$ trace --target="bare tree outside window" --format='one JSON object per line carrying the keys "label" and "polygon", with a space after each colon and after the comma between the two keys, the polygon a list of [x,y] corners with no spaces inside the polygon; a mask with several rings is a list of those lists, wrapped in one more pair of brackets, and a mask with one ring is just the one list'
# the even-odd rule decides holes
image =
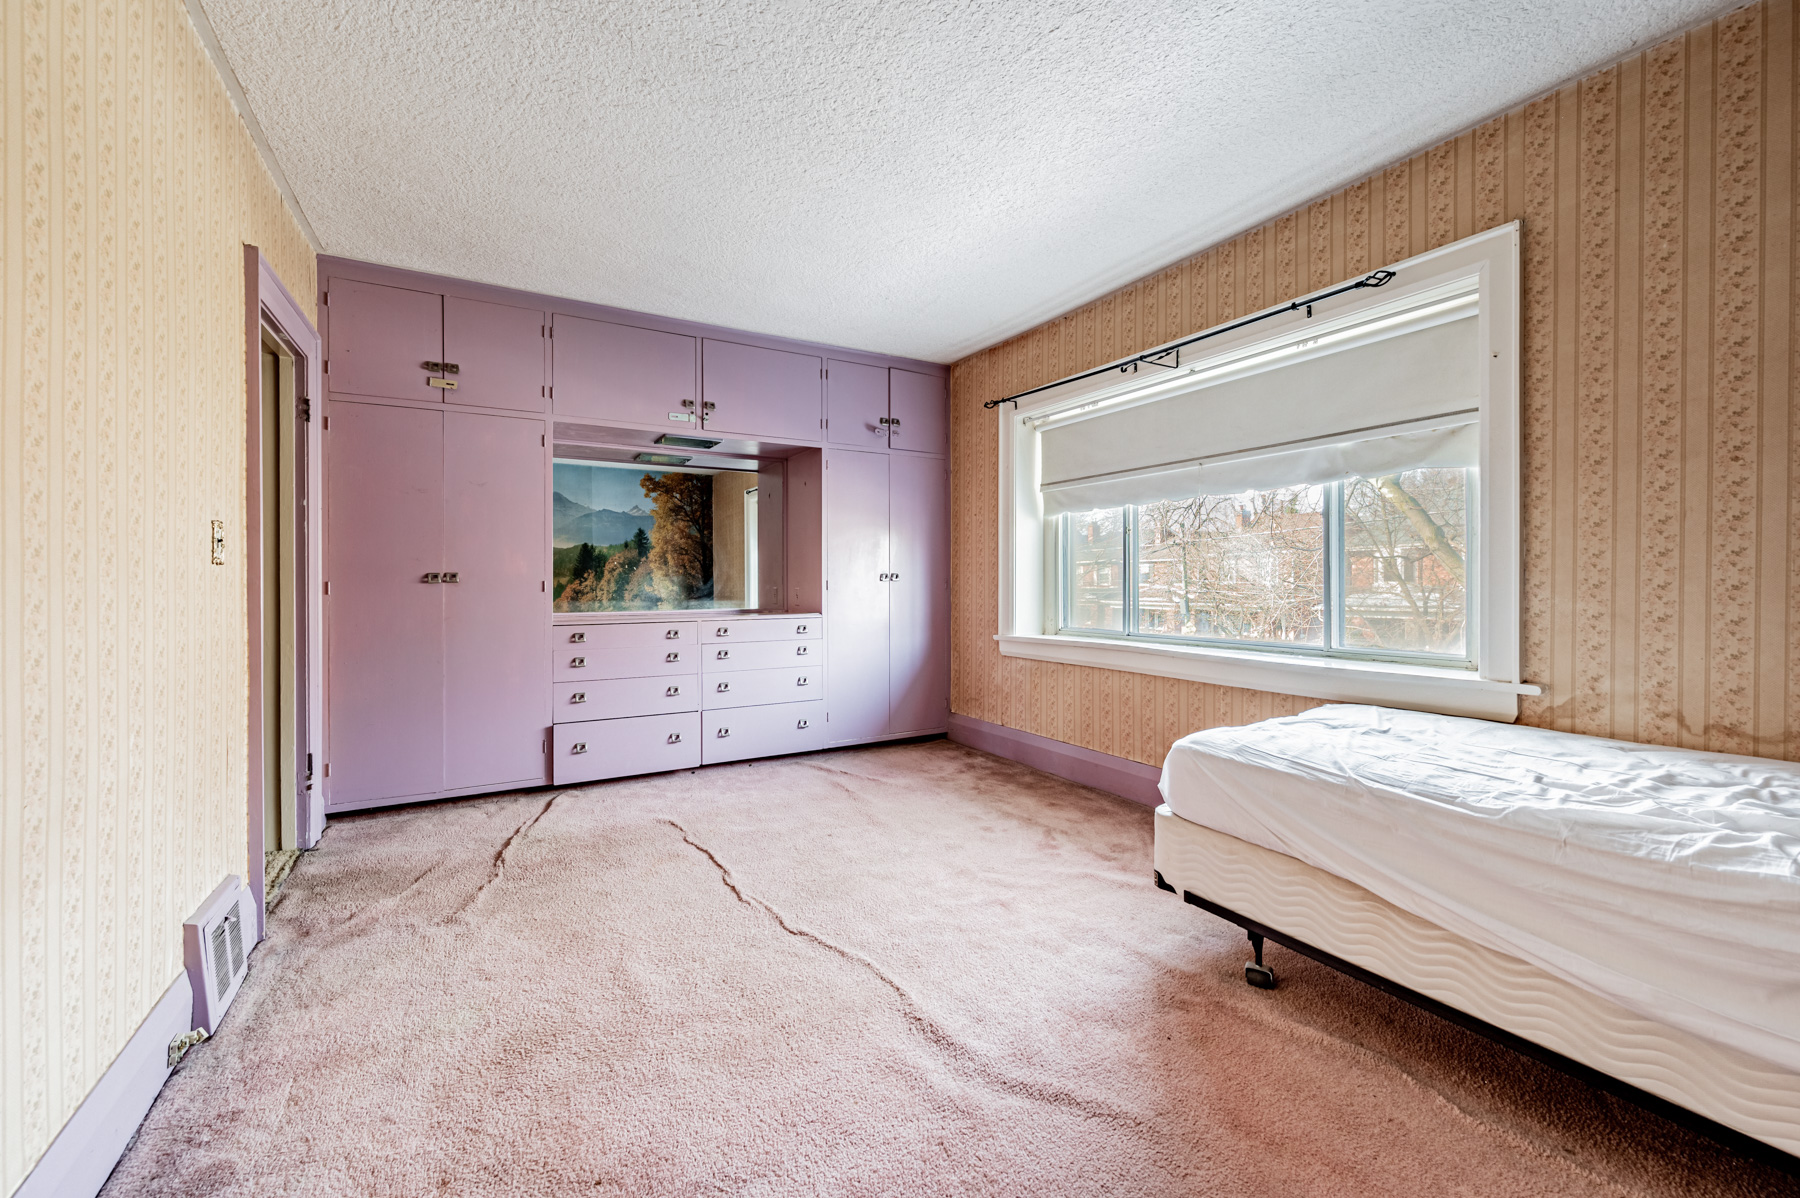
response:
{"label": "bare tree outside window", "polygon": [[1293,646],[1359,655],[1467,657],[1468,470],[1432,468],[1336,483],[1175,500],[1064,516],[1064,628],[1198,641]]}
{"label": "bare tree outside window", "polygon": [[1324,488],[1315,486],[1155,503],[1138,509],[1138,629],[1147,634],[1322,646],[1324,635]]}

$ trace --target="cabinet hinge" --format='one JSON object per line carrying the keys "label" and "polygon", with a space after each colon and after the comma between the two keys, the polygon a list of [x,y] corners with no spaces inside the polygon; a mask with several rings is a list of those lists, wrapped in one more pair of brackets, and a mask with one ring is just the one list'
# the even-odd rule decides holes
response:
{"label": "cabinet hinge", "polygon": [[323,771],[324,777],[330,777],[330,763],[325,763]]}
{"label": "cabinet hinge", "polygon": [[328,596],[330,593],[330,585],[329,581],[325,581],[323,585],[323,593]]}
{"label": "cabinet hinge", "polygon": [[322,374],[328,375],[330,371],[330,366],[329,359],[324,359],[322,365]]}
{"label": "cabinet hinge", "polygon": [[297,397],[298,414],[302,422],[310,422],[311,418],[310,403],[307,397],[303,396]]}
{"label": "cabinet hinge", "polygon": [[329,306],[329,292],[327,291],[322,294],[321,302],[322,306]]}
{"label": "cabinet hinge", "polygon": [[323,428],[325,431],[329,431],[329,417],[328,415],[323,418]]}

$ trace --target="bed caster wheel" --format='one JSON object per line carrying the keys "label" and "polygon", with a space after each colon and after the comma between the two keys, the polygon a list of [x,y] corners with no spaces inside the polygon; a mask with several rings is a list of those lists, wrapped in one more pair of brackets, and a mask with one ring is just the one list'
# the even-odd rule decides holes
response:
{"label": "bed caster wheel", "polygon": [[1245,964],[1244,971],[1245,979],[1248,984],[1259,989],[1270,990],[1276,988],[1277,982],[1276,976],[1272,970],[1265,966],[1253,962]]}
{"label": "bed caster wheel", "polygon": [[1244,966],[1245,981],[1253,987],[1266,990],[1273,990],[1277,984],[1277,978],[1273,971],[1262,963],[1264,937],[1257,932],[1249,931],[1247,935],[1254,952],[1254,960]]}

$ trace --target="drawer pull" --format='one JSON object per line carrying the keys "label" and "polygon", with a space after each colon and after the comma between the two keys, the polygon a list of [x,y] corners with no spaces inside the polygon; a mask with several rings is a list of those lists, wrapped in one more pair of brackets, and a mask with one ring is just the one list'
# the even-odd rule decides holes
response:
{"label": "drawer pull", "polygon": [[809,726],[809,719],[798,719],[796,726],[797,730],[806,730]]}
{"label": "drawer pull", "polygon": [[796,685],[803,687],[809,685],[809,680],[807,676],[801,676],[797,678]]}
{"label": "drawer pull", "polygon": [[578,692],[572,694],[569,701],[572,704],[578,704],[585,703],[587,698],[585,692]]}
{"label": "drawer pull", "polygon": [[672,732],[667,736],[666,743],[671,744],[677,744],[681,742],[681,734],[678,732]]}
{"label": "drawer pull", "polygon": [[421,583],[433,584],[442,582],[442,575],[437,572],[431,572],[423,575],[421,578]]}
{"label": "drawer pull", "polygon": [[670,640],[680,640],[680,628],[670,628],[665,631],[665,639]]}
{"label": "drawer pull", "polygon": [[715,629],[715,635],[719,637],[725,637],[729,635],[730,630],[729,626],[720,626]]}
{"label": "drawer pull", "polygon": [[570,754],[583,754],[587,752],[587,744],[584,742],[577,742],[571,746]]}
{"label": "drawer pull", "polygon": [[569,640],[572,643],[585,643],[585,632],[575,632],[570,635]]}
{"label": "drawer pull", "polygon": [[715,735],[719,738],[725,738],[730,736],[730,728],[721,726],[723,727],[718,728]]}
{"label": "drawer pull", "polygon": [[808,654],[810,646],[802,645],[797,647],[796,654],[800,656],[804,656]]}
{"label": "drawer pull", "polygon": [[728,693],[730,690],[730,682],[719,682],[716,687],[716,691],[719,693]]}
{"label": "drawer pull", "polygon": [[666,687],[665,695],[668,697],[678,697],[680,694],[680,686],[673,686]]}
{"label": "drawer pull", "polygon": [[680,660],[680,656],[679,652],[668,652],[665,657],[665,662],[677,662]]}
{"label": "drawer pull", "polygon": [[730,657],[730,651],[722,649],[716,651],[715,656],[716,660],[728,660]]}
{"label": "drawer pull", "polygon": [[585,667],[585,657],[578,657],[570,658],[570,668],[581,668]]}
{"label": "drawer pull", "polygon": [[796,626],[796,635],[803,635],[808,631],[808,624],[800,624]]}

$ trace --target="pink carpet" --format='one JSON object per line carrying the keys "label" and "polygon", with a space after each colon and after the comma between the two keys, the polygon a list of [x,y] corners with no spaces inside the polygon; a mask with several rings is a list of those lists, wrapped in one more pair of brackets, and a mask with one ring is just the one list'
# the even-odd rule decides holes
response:
{"label": "pink carpet", "polygon": [[1800,1192],[1789,1180],[1278,948],[1269,955],[1284,980],[1272,994],[1242,984],[1243,934],[1152,887],[1150,811],[942,741],[736,766],[566,790],[430,805],[339,820],[296,868],[222,1034],[187,1056],[107,1187],[107,1195],[1204,1195],[1750,1195]]}

